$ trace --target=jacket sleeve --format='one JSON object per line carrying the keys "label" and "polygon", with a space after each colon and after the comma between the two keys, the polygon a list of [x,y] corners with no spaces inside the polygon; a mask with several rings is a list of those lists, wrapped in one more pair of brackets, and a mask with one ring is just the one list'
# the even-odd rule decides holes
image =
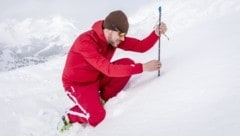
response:
{"label": "jacket sleeve", "polygon": [[104,74],[110,77],[122,77],[129,76],[135,74],[142,73],[142,64],[139,63],[137,64],[126,65],[122,64],[112,64],[111,62],[98,52],[96,43],[89,41],[82,41],[80,45],[81,45],[81,47],[77,49],[77,52],[81,54],[86,61],[96,69],[103,73]]}
{"label": "jacket sleeve", "polygon": [[124,42],[123,42],[119,45],[119,49],[120,48],[124,50],[128,50],[131,51],[140,52],[142,53],[147,51],[148,50],[152,47],[153,47],[155,43],[156,43],[159,38],[155,33],[156,32],[152,31],[151,34],[142,40],[141,40],[134,38],[126,37]]}

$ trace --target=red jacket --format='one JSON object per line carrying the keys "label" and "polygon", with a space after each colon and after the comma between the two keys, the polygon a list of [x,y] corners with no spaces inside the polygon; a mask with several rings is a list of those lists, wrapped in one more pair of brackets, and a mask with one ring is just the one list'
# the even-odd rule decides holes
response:
{"label": "red jacket", "polygon": [[[122,77],[140,73],[142,72],[142,63],[137,63],[134,65],[116,65],[111,63],[110,61],[114,53],[116,48],[108,44],[104,36],[103,29],[102,30],[103,21],[98,21],[92,26],[92,30],[90,30],[82,34],[76,39],[69,52],[67,58],[62,77],[63,83],[65,88],[69,87],[69,86],[81,83],[86,83],[95,82],[99,80],[99,76],[102,74],[112,77]],[[158,38],[154,31],[150,35],[142,40],[134,39],[136,38],[125,37],[125,41],[119,44],[118,48],[125,50],[133,51],[138,52],[144,52],[150,49],[156,42]]]}

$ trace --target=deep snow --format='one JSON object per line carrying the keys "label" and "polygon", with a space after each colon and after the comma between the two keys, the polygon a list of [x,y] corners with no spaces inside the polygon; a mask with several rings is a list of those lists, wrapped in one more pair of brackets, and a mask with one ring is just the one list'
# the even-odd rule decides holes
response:
{"label": "deep snow", "polygon": [[[228,1],[220,0],[206,0],[197,2],[192,0],[180,1],[175,0],[171,1],[162,1],[164,12],[163,20],[168,24],[169,30],[170,42],[163,36],[161,42],[161,60],[163,64],[161,71],[161,76],[157,78],[157,72],[143,74],[134,76],[129,83],[119,95],[109,101],[106,105],[107,117],[100,125],[95,128],[89,127],[83,130],[79,125],[75,125],[71,130],[63,135],[68,135],[75,136],[79,135],[92,136],[100,135],[109,136],[120,136],[124,135],[131,136],[161,135],[168,136],[201,136],[205,135],[214,136],[239,136],[240,120],[238,116],[240,112],[240,87],[239,83],[240,79],[240,59],[239,48],[240,20],[239,16],[240,10],[240,2],[233,0]],[[61,54],[51,58],[46,62],[41,64],[24,67],[10,71],[0,73],[0,100],[1,112],[0,135],[10,136],[14,135],[23,136],[40,136],[44,135],[51,136],[59,135],[56,126],[61,116],[67,108],[72,105],[71,101],[65,96],[61,83],[61,74],[66,55]],[[143,11],[138,11],[135,16],[130,17],[131,24],[130,35],[132,36],[136,35],[141,38],[148,34],[156,22],[157,18],[157,14],[154,10],[160,2],[154,2],[143,8],[147,11],[141,16],[138,15]],[[143,56],[143,54],[127,53],[120,51],[116,54],[115,58],[124,57],[130,57],[139,62],[145,62],[151,59],[157,58],[157,45]]]}

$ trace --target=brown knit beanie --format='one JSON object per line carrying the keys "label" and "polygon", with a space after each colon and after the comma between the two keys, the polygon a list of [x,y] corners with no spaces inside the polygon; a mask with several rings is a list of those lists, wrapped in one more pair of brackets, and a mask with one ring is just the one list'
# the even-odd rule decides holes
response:
{"label": "brown knit beanie", "polygon": [[105,19],[103,25],[103,27],[114,31],[118,31],[126,33],[128,32],[129,25],[127,17],[124,12],[120,10],[118,10],[111,12]]}

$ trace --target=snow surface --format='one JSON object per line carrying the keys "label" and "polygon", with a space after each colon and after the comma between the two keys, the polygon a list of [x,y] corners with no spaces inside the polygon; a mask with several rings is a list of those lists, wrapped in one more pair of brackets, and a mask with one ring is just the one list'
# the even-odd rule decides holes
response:
{"label": "snow surface", "polygon": [[[1,109],[0,136],[53,136],[60,135],[79,136],[144,136],[148,135],[153,136],[157,135],[172,136],[240,136],[240,120],[239,116],[240,112],[240,52],[239,40],[240,28],[240,2],[236,0],[205,0],[201,1],[187,0],[183,1],[173,0],[150,3],[144,7],[145,11],[137,11],[136,14],[130,17],[131,26],[129,35],[141,38],[147,35],[158,20],[157,5],[162,5],[163,9],[163,21],[167,23],[169,28],[167,33],[171,39],[168,42],[164,36],[161,41],[161,61],[163,64],[161,71],[161,76],[157,78],[157,72],[149,73],[133,76],[129,83],[117,97],[110,99],[105,106],[107,113],[105,120],[96,128],[88,127],[84,129],[80,126],[76,124],[66,134],[60,134],[56,129],[57,124],[65,110],[73,104],[64,93],[61,82],[61,75],[66,56],[60,50],[58,53],[50,51],[55,56],[47,58],[47,62],[36,65],[29,65],[24,67],[9,71],[0,72],[0,105]],[[72,40],[77,31],[73,23],[62,19],[57,23],[55,22],[49,29],[55,36],[67,30],[70,36],[65,35],[58,40],[51,46],[58,45],[62,47],[66,47],[66,43]],[[122,57],[130,57],[141,63],[157,58],[157,43],[156,46],[145,54],[140,54],[119,51],[116,55],[114,59]],[[33,49],[38,48],[29,42],[27,38],[19,43],[11,41],[13,37],[9,36],[9,40],[2,38],[0,44],[2,49],[3,44],[6,52],[14,47],[19,49],[25,50],[23,44],[28,45]],[[17,32],[12,30],[11,34],[17,35],[23,31],[23,36],[37,37],[34,33],[35,31],[40,32],[36,25],[30,25],[31,34],[25,27]],[[44,39],[51,39],[52,35],[38,33],[41,38],[37,39],[45,43]],[[37,24],[39,25],[47,23],[33,20],[28,20],[23,24]],[[67,24],[67,29],[61,29],[61,25],[52,31],[54,24]],[[2,25],[7,23],[0,23],[0,34],[3,35]],[[48,50],[47,46],[44,43],[44,49]],[[0,60],[11,58],[6,56]],[[65,51],[69,47],[61,49]],[[7,65],[5,62],[1,67]],[[18,41],[18,37],[14,40]]]}

